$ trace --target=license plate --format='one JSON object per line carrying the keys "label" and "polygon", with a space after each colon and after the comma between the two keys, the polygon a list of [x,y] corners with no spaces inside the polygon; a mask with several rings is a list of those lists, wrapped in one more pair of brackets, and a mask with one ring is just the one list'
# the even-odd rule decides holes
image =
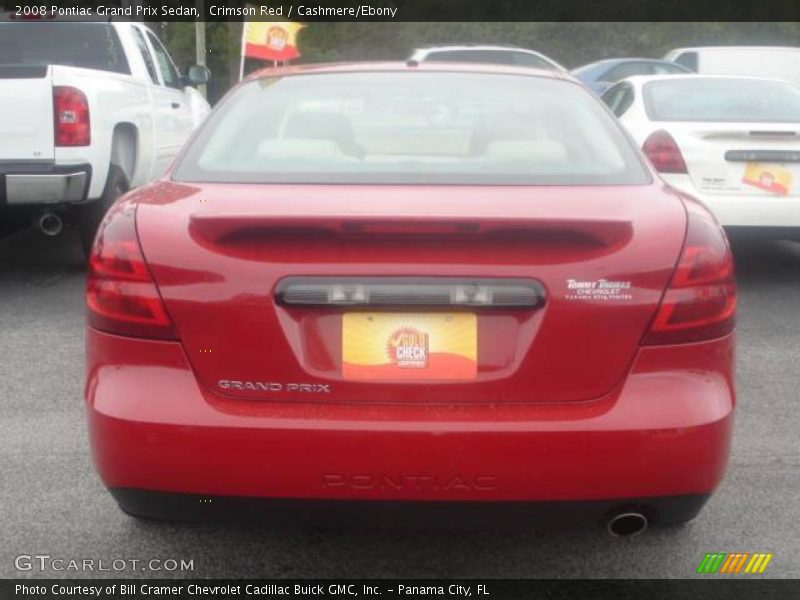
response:
{"label": "license plate", "polygon": [[344,314],[342,320],[342,374],[344,379],[359,380],[401,380],[424,381],[447,380],[471,380],[477,378],[477,319],[474,313],[381,313],[353,312]]}
{"label": "license plate", "polygon": [[761,189],[768,192],[779,195],[786,195],[790,192],[793,179],[793,175],[791,171],[781,166],[763,163],[754,162],[750,162],[746,165],[742,180],[744,184]]}

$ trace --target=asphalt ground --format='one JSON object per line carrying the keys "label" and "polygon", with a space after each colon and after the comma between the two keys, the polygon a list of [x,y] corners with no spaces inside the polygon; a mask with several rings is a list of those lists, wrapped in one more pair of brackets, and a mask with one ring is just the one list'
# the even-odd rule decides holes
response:
{"label": "asphalt ground", "polygon": [[[51,240],[28,228],[0,240],[0,533],[0,577],[177,577],[479,577],[634,577],[657,578],[691,577],[706,551],[772,552],[774,557],[763,577],[800,577],[800,245],[787,242],[735,243],[740,299],[738,374],[739,401],[731,463],[726,480],[697,519],[683,527],[651,530],[633,539],[613,539],[599,529],[554,532],[277,529],[258,525],[198,524],[140,521],[122,514],[95,475],[89,453],[82,408],[84,263],[73,231]],[[96,561],[168,559],[193,561],[192,571],[142,571],[141,563],[122,571],[17,570],[14,559],[20,555],[49,555],[53,558]]]}

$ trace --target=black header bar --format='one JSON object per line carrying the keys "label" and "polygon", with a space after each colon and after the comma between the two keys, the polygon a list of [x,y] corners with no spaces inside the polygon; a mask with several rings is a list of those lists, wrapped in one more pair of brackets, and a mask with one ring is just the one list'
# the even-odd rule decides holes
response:
{"label": "black header bar", "polygon": [[605,598],[620,600],[646,598],[650,600],[680,600],[684,599],[723,600],[754,599],[764,600],[796,598],[800,595],[800,582],[796,580],[761,580],[743,576],[736,579],[708,576],[704,579],[682,580],[402,580],[395,579],[287,580],[208,580],[166,579],[160,580],[100,579],[46,580],[0,580],[0,597],[4,600],[261,600],[303,600],[310,599],[363,600],[436,599],[451,600],[521,600],[529,598],[543,598],[549,600],[591,600]]}
{"label": "black header bar", "polygon": [[60,18],[86,20],[187,21],[264,21],[289,20],[305,22],[324,21],[400,22],[417,21],[467,21],[471,22],[510,21],[562,22],[567,21],[749,21],[800,21],[800,3],[795,0],[761,0],[754,2],[739,0],[664,0],[657,2],[645,0],[326,0],[28,0],[0,0],[0,21],[45,18]]}

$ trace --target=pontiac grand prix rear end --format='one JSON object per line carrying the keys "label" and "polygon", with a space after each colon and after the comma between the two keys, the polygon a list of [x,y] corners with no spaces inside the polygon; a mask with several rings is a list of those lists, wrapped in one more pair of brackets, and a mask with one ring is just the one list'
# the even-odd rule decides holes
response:
{"label": "pontiac grand prix rear end", "polygon": [[169,518],[346,507],[354,518],[424,505],[443,517],[497,507],[526,527],[557,517],[600,520],[624,513],[670,524],[692,519],[722,478],[728,454],[734,403],[732,360],[735,293],[731,255],[721,227],[701,204],[667,187],[655,176],[600,102],[566,75],[477,65],[413,66],[377,64],[268,71],[248,79],[225,99],[163,180],[125,196],[108,215],[95,242],[88,283],[87,372],[86,398],[93,451],[99,473],[125,512]]}

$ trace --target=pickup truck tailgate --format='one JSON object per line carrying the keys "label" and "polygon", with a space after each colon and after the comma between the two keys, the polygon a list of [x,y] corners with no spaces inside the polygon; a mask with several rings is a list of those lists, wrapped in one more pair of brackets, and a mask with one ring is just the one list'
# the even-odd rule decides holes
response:
{"label": "pickup truck tailgate", "polygon": [[54,156],[54,138],[53,101],[51,69],[47,66],[29,65],[0,65],[0,160],[17,160],[21,161],[42,160],[52,160]]}

